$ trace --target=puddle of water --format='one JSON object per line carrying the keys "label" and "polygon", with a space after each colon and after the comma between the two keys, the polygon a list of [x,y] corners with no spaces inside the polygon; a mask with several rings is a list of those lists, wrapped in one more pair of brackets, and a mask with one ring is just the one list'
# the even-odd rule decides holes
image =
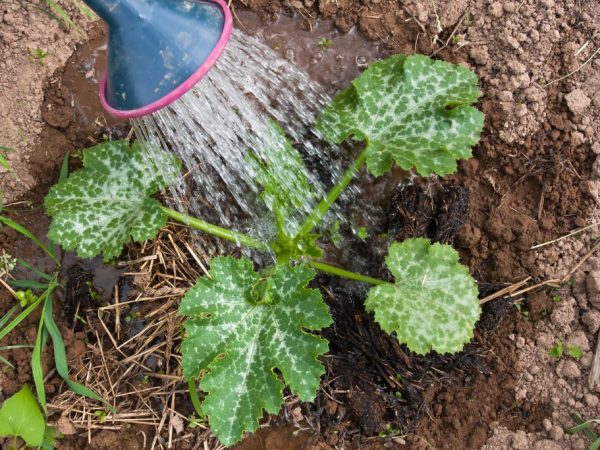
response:
{"label": "puddle of water", "polygon": [[102,107],[98,98],[99,83],[106,67],[106,36],[104,31],[105,27],[99,25],[90,32],[93,38],[80,46],[66,64],[61,81],[62,86],[68,93],[67,102],[74,111],[79,131],[96,131],[100,128],[112,128],[127,122],[109,115]]}
{"label": "puddle of water", "polygon": [[303,29],[301,25],[301,18],[294,18],[281,15],[276,23],[264,27],[259,17],[255,13],[248,11],[236,11],[239,28],[245,32],[257,36],[270,47],[275,50],[283,57],[292,61],[315,81],[320,83],[329,90],[333,91],[346,88],[352,79],[356,77],[371,63],[380,58],[380,52],[379,43],[368,41],[360,35],[355,28],[344,34],[337,31],[331,21],[320,21],[310,30]]}
{"label": "puddle of water", "polygon": [[120,269],[104,264],[101,257],[97,257],[93,259],[82,259],[73,253],[69,252],[64,255],[62,263],[63,268],[67,269],[77,264],[87,272],[91,274],[93,287],[100,295],[103,300],[109,300],[112,304],[112,299],[115,287],[125,272],[125,269]]}

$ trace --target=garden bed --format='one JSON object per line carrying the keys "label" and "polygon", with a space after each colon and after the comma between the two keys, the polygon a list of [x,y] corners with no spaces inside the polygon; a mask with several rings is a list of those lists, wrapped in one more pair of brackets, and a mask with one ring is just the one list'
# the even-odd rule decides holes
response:
{"label": "garden bed", "polygon": [[[563,431],[572,425],[571,412],[586,418],[599,417],[598,392],[587,384],[600,322],[597,296],[598,258],[584,259],[595,242],[597,227],[537,249],[530,248],[596,222],[600,175],[595,161],[600,149],[600,59],[593,54],[599,47],[600,7],[591,1],[526,0],[522,2],[457,1],[404,4],[385,0],[367,6],[351,1],[281,2],[268,0],[234,4],[239,27],[253,33],[260,29],[266,41],[285,55],[291,47],[299,65],[333,90],[346,86],[364,63],[396,52],[433,54],[441,59],[469,65],[479,75],[483,95],[479,105],[486,115],[484,132],[471,160],[461,162],[458,173],[441,182],[424,180],[404,188],[396,181],[373,185],[371,239],[354,239],[355,252],[344,258],[366,262],[366,273],[382,274],[382,252],[375,235],[392,232],[398,239],[421,236],[455,244],[479,284],[481,299],[530,276],[530,280],[510,292],[569,275],[558,289],[544,285],[515,296],[501,296],[486,303],[473,341],[458,355],[417,357],[381,331],[362,307],[365,293],[359,283],[342,283],[324,275],[316,279],[335,318],[335,325],[324,332],[331,341],[330,352],[323,358],[327,371],[316,401],[310,405],[288,395],[285,408],[278,417],[265,417],[263,428],[238,448],[355,448],[368,449],[391,448],[587,448],[583,435],[568,436]],[[67,347],[72,374],[107,397],[120,398],[120,413],[128,413],[132,425],[98,420],[93,403],[71,393],[52,370],[52,357],[45,362],[51,417],[66,436],[58,448],[138,448],[156,446],[179,448],[219,447],[203,425],[189,429],[183,420],[194,412],[181,384],[178,350],[180,324],[175,313],[180,296],[209,263],[210,256],[231,250],[172,224],[152,243],[131,246],[116,269],[68,257],[64,266],[65,289],[56,296],[56,311]],[[83,39],[59,29],[46,66],[29,57],[34,48],[44,45],[45,30],[25,31],[30,23],[53,23],[31,9],[4,5],[1,54],[7,56],[0,84],[5,89],[17,76],[24,77],[22,95],[3,95],[0,113],[12,125],[0,132],[1,144],[19,149],[9,158],[23,182],[0,172],[0,184],[9,203],[18,202],[10,216],[43,237],[48,225],[41,204],[51,184],[56,181],[63,155],[103,139],[125,137],[130,129],[102,113],[95,94],[105,32],[96,25],[63,68],[61,47]],[[15,350],[5,354],[16,368],[0,372],[1,396],[8,397],[31,379],[29,350]],[[4,227],[0,232],[1,249],[47,268],[51,264],[35,246]],[[7,345],[34,340],[38,318],[33,316],[6,340]],[[553,359],[547,352],[559,342],[580,347],[584,357]],[[316,63],[313,59],[315,44],[324,37],[333,42]],[[0,314],[12,304],[12,298],[0,290]],[[70,167],[78,167],[78,157],[73,153]],[[341,68],[335,64],[337,54],[343,55]],[[351,215],[360,221],[360,208]]]}

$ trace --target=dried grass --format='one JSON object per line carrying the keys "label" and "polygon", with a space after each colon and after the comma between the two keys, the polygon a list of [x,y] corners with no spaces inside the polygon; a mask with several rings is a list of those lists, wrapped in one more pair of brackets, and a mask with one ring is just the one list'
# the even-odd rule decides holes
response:
{"label": "dried grass", "polygon": [[202,252],[202,248],[216,248],[209,242],[205,245],[196,241],[201,238],[183,226],[171,224],[162,230],[156,240],[139,245],[132,245],[128,251],[128,260],[119,262],[119,266],[127,268],[124,276],[132,288],[126,299],[120,298],[119,287],[114,290],[112,304],[99,308],[97,320],[88,322],[86,330],[88,338],[95,335],[95,342],[88,344],[86,353],[74,364],[78,369],[72,376],[97,392],[115,408],[116,415],[97,402],[75,394],[65,386],[48,406],[51,412],[60,414],[62,424],[70,423],[77,434],[86,435],[90,443],[95,430],[125,430],[134,424],[144,430],[144,447],[153,449],[174,448],[183,440],[194,443],[192,448],[215,450],[224,448],[202,423],[190,429],[188,417],[193,410],[188,399],[187,385],[182,376],[180,351],[182,318],[177,315],[178,302],[199,276],[206,275],[210,255]]}

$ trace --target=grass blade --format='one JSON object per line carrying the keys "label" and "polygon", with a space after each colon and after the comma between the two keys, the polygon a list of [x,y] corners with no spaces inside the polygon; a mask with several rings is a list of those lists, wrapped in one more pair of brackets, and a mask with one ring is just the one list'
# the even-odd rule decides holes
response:
{"label": "grass blade", "polygon": [[576,413],[572,413],[571,416],[573,420],[578,424],[573,427],[566,430],[567,434],[574,434],[578,432],[583,432],[586,436],[589,439],[593,442],[592,446],[598,443],[600,446],[600,440],[597,434],[593,430],[590,425],[591,425],[592,421],[585,421]]}
{"label": "grass blade", "polygon": [[26,228],[10,219],[4,216],[0,216],[0,222],[1,222],[13,229],[34,242],[59,266],[61,265],[52,252],[35,236]]}
{"label": "grass blade", "polygon": [[64,10],[59,6],[52,0],[45,0],[48,5],[57,16],[66,24],[74,29],[79,33],[83,35],[84,34],[82,30],[78,25],[74,23]]}
{"label": "grass blade", "polygon": [[[4,155],[0,154],[0,166],[2,166],[10,172],[14,172],[10,164],[7,159]],[[8,147],[0,146],[0,152],[12,152],[15,150],[13,149]]]}
{"label": "grass blade", "polygon": [[26,348],[33,348],[33,346],[28,344],[15,344],[17,345],[12,345],[8,346],[0,347],[0,351],[13,350],[13,349]]}
{"label": "grass blade", "polygon": [[21,289],[35,289],[39,290],[48,288],[48,283],[42,283],[37,281],[31,280],[8,280],[7,282],[11,287]]}
{"label": "grass blade", "polygon": [[38,276],[47,280],[48,281],[50,281],[54,279],[54,277],[47,274],[46,273],[39,270],[29,263],[25,261],[18,258],[17,257],[17,261],[20,265],[33,272]]}
{"label": "grass blade", "polygon": [[69,153],[66,153],[63,159],[59,176],[59,182],[61,182],[65,180],[68,176],[68,171]]}
{"label": "grass blade", "polygon": [[0,166],[2,166],[10,172],[14,171],[13,170],[10,164],[6,158],[2,155],[0,153]]}
{"label": "grass blade", "polygon": [[[45,415],[47,415],[47,410],[42,361],[42,352],[47,339],[47,334],[44,327],[44,314],[42,314],[39,322],[35,345],[32,353],[31,360],[32,377],[33,377],[35,387],[38,400],[42,408]],[[43,310],[46,308],[44,304]]]}
{"label": "grass blade", "polygon": [[42,294],[35,302],[31,304],[25,309],[14,319],[10,322],[7,326],[0,330],[0,341],[26,318],[44,299],[46,297]]}
{"label": "grass blade", "polygon": [[78,0],[72,0],[72,2],[79,10],[81,14],[85,16],[88,20],[92,20],[96,19],[96,16],[92,10],[88,8],[85,4]]}
{"label": "grass blade", "polygon": [[8,360],[1,356],[0,357],[0,363],[3,363],[13,369],[15,369],[14,365],[11,364]]}
{"label": "grass blade", "polygon": [[[68,164],[69,162],[69,153],[66,153],[63,159],[59,176],[59,183],[67,179],[69,170]],[[59,247],[53,240],[48,237],[48,246],[51,250],[57,259],[59,254]]]}
{"label": "grass blade", "polygon": [[7,323],[17,310],[19,306],[16,303],[0,320],[0,331],[2,328]]}
{"label": "grass blade", "polygon": [[68,373],[68,365],[64,342],[57,325],[54,321],[52,314],[52,302],[49,296],[46,301],[46,306],[44,310],[44,320],[45,326],[52,340],[54,352],[56,369],[58,373],[65,381],[71,390],[77,394],[105,403],[114,414],[116,410],[105,402],[98,394],[86,387],[70,379]]}
{"label": "grass blade", "polygon": [[205,416],[202,411],[201,407],[201,403],[199,398],[196,386],[196,382],[194,378],[188,378],[188,385],[190,396],[192,403],[197,415],[198,415],[198,419],[202,419],[206,417]]}

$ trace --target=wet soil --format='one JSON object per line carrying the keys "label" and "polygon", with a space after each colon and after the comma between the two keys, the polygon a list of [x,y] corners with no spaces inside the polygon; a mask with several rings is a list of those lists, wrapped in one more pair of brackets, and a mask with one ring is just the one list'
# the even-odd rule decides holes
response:
{"label": "wet soil", "polygon": [[[533,252],[530,247],[585,225],[595,216],[598,196],[596,153],[600,153],[598,124],[600,65],[595,61],[565,81],[542,88],[543,84],[578,68],[598,45],[594,31],[600,21],[600,13],[593,2],[545,1],[503,2],[394,2],[327,1],[250,0],[234,3],[239,28],[261,33],[266,41],[333,90],[343,87],[371,60],[395,52],[420,52],[469,65],[480,75],[483,93],[480,107],[486,114],[486,128],[472,160],[461,163],[457,174],[444,180],[418,180],[413,186],[383,186],[373,211],[376,218],[366,242],[346,231],[355,253],[339,256],[376,276],[384,276],[382,232],[399,239],[420,235],[455,245],[479,282],[481,297],[528,275],[539,281],[576,262],[590,241]],[[538,395],[514,395],[523,385],[523,349],[535,349],[542,331],[550,344],[582,329],[591,340],[599,330],[587,323],[595,307],[578,299],[582,316],[575,313],[566,330],[560,319],[571,306],[568,287],[561,304],[552,299],[554,293],[544,289],[516,299],[522,303],[521,313],[513,305],[515,299],[501,298],[486,305],[473,342],[460,355],[417,357],[381,331],[362,307],[363,287],[322,276],[318,278],[337,324],[326,332],[332,349],[324,359],[328,373],[315,404],[300,404],[293,420],[284,415],[242,443],[238,449],[424,448],[528,448],[583,448],[584,443],[551,431],[564,426],[561,410],[599,411],[584,383],[565,372],[563,360],[556,369],[559,379],[581,390],[580,405],[570,404],[545,384]],[[92,28],[89,39],[66,65],[47,80],[41,114],[45,124],[26,164],[37,184],[22,197],[33,205],[17,204],[9,214],[42,237],[48,224],[40,204],[48,188],[55,181],[64,155],[72,151],[71,167],[77,167],[77,150],[107,137],[118,138],[128,134],[127,124],[110,119],[98,106],[96,86],[104,56],[102,27]],[[97,264],[66,259],[67,303],[57,302],[60,324],[74,371],[90,337],[78,329],[75,315],[99,306],[89,287],[110,292],[118,281],[119,271],[110,272],[108,281],[96,272]],[[0,373],[0,395],[5,398],[31,379],[27,349],[3,353],[16,368]],[[52,264],[35,246],[6,227],[0,230],[1,249],[36,263],[41,270],[52,270]],[[91,448],[143,448],[141,431],[130,430],[125,435],[111,431],[94,432]],[[31,342],[35,335],[38,317],[34,314],[2,344]],[[86,448],[87,435],[60,442],[61,448]],[[47,387],[49,398],[64,388],[58,378],[50,375]],[[577,89],[583,90],[585,107],[568,98]],[[13,302],[0,290],[0,314]],[[45,374],[52,368],[50,349],[44,358]],[[590,366],[579,362],[582,381]],[[587,267],[582,283],[598,268]],[[318,43],[323,37],[333,42],[325,48]],[[524,39],[515,28],[530,30]],[[289,423],[298,423],[306,430],[299,432]],[[523,447],[517,437],[531,436]],[[552,361],[543,360],[549,371],[553,371]],[[557,327],[545,328],[550,317]]]}

